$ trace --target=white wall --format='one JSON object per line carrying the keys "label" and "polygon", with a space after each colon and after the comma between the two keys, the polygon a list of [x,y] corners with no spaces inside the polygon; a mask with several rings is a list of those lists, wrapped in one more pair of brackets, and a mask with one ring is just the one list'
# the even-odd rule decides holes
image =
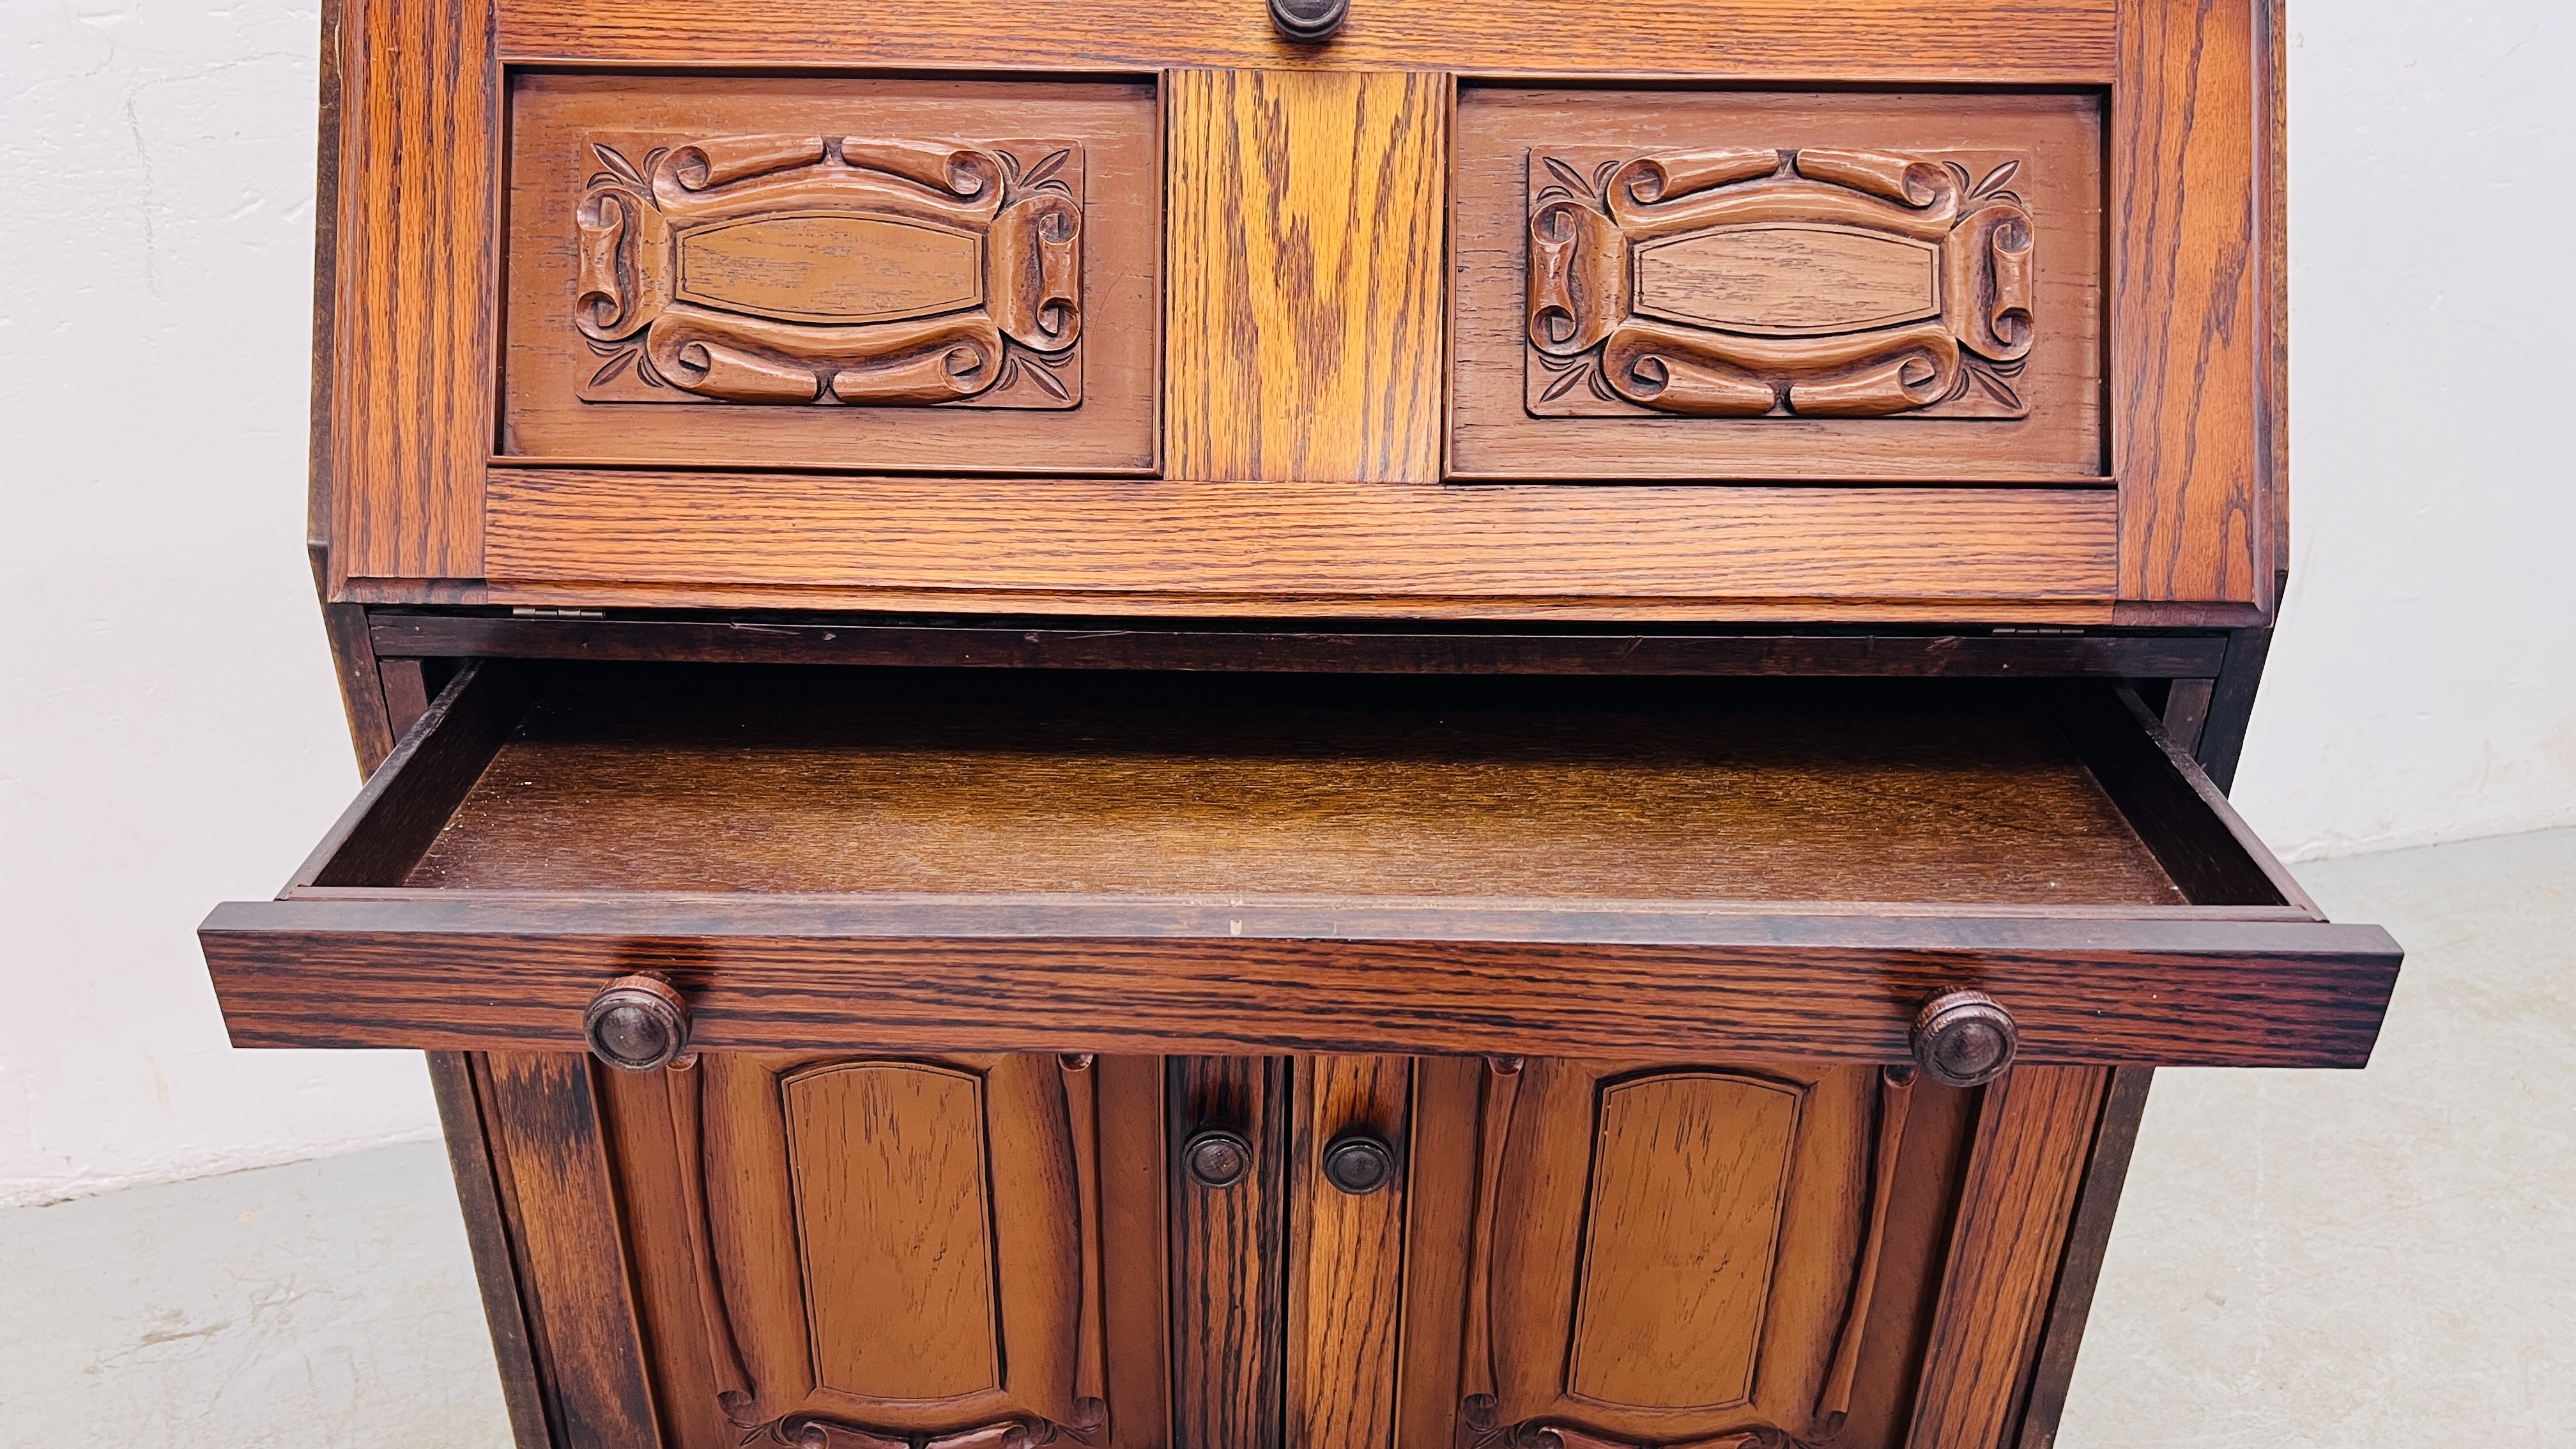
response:
{"label": "white wall", "polygon": [[0,6],[0,183],[9,204],[0,227],[0,1203],[35,1201],[423,1135],[435,1124],[417,1055],[231,1052],[192,940],[193,928],[216,899],[271,896],[352,792],[357,779],[301,547],[318,21],[312,9],[10,0]]}
{"label": "white wall", "polygon": [[[230,1052],[189,932],[213,900],[270,895],[356,783],[300,547],[316,18],[310,11],[141,0],[127,7],[16,0],[0,8],[0,120],[11,206],[0,240],[0,799],[0,1204],[324,1153],[433,1130],[422,1070],[413,1057]],[[2297,571],[2238,792],[2249,814],[2280,847],[2303,856],[2576,821],[2576,612],[2563,559],[2576,541],[2576,483],[2553,435],[2571,320],[2564,108],[2576,61],[2564,0],[2423,6],[2391,0],[2300,0],[2293,17]]]}
{"label": "white wall", "polygon": [[2293,575],[2235,795],[2252,824],[2295,859],[2576,823],[2576,446],[2569,441],[2569,337],[2576,337],[2576,194],[2562,177],[2575,132],[2576,8],[2563,0],[2292,0]]}

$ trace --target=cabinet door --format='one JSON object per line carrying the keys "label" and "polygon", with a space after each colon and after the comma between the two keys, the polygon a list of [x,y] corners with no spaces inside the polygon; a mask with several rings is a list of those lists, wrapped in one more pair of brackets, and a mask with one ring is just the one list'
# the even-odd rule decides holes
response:
{"label": "cabinet door", "polygon": [[[1041,1055],[707,1054],[683,1069],[609,1078],[614,1138],[629,1206],[628,1232],[669,1446],[775,1444],[803,1449],[1019,1449],[1057,1442],[1138,1446],[1162,1443],[1161,1338],[1152,1289],[1159,1282],[1157,1076],[1153,1062]],[[1145,1310],[1109,1303],[1113,1279]]]}
{"label": "cabinet door", "polygon": [[1365,1441],[1411,1449],[1788,1449],[1829,1444],[1855,1449],[1991,1444],[2007,1427],[2029,1371],[2103,1097],[2100,1071],[2024,1068],[1979,1091],[1945,1088],[1902,1068],[1708,1059],[1422,1059],[1414,1063],[1397,1430]]}

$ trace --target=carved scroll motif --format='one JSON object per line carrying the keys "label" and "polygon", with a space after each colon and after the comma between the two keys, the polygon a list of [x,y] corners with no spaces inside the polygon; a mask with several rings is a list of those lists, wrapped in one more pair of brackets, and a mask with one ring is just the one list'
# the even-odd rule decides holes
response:
{"label": "carved scroll motif", "polygon": [[2022,418],[2030,411],[2020,383],[2033,340],[2034,230],[2025,202],[2008,187],[2022,163],[1830,149],[1735,149],[1644,155],[1576,147],[1529,153],[1527,410],[1534,416],[1678,415],[1731,418]]}
{"label": "carved scroll motif", "polygon": [[1070,409],[1080,404],[1082,150],[1030,141],[969,146],[861,137],[755,135],[647,147],[625,137],[590,139],[597,165],[574,210],[576,277],[572,320],[601,362],[580,393],[585,401]]}
{"label": "carved scroll motif", "polygon": [[954,1433],[925,1435],[867,1429],[808,1414],[798,1414],[750,1427],[740,1440],[742,1449],[1043,1449],[1057,1445],[1093,1445],[1094,1439],[1088,1433],[1038,1418],[1013,1419]]}

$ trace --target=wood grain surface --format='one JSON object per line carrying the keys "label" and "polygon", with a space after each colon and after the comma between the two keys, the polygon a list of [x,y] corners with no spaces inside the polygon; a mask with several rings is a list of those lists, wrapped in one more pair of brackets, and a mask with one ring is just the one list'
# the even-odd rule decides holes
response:
{"label": "wood grain surface", "polygon": [[2114,586],[2116,502],[2106,489],[1596,488],[1335,484],[862,479],[801,475],[494,469],[487,544],[495,599],[540,603],[780,605],[1056,613],[1716,620],[1744,617],[1815,618],[1856,611],[1877,618],[2105,623]]}
{"label": "wood grain surface", "polygon": [[[506,335],[510,364],[503,379],[499,453],[532,461],[989,473],[1149,474],[1154,470],[1158,432],[1163,180],[1155,87],[1147,82],[1050,83],[964,79],[791,78],[532,74],[513,78]],[[871,136],[967,145],[1025,140],[1018,149],[1076,148],[1084,271],[1082,335],[1069,368],[1079,406],[1064,410],[968,407],[665,405],[587,400],[611,356],[574,325],[582,242],[575,216],[594,177],[618,181],[591,148],[607,143],[631,164],[709,138],[771,132],[837,138],[857,149]],[[806,215],[859,183],[839,181],[773,200],[775,208]],[[671,387],[633,389],[655,398],[687,398]],[[992,241],[961,237],[979,258]],[[640,211],[641,189],[619,190]],[[897,189],[883,205],[909,204]]]}
{"label": "wood grain surface", "polygon": [[347,0],[336,35],[342,99],[334,324],[332,589],[351,577],[403,579],[472,578],[482,575],[483,463],[490,449],[494,263],[490,243],[498,170],[499,98],[491,0]]}
{"label": "wood grain surface", "polygon": [[1942,1304],[1927,1353],[1910,1446],[1989,1446],[2004,1443],[2012,1410],[2045,1313],[2109,1074],[2101,1068],[2019,1067],[1987,1089],[1944,1282]]}
{"label": "wood grain surface", "polygon": [[2120,27],[2121,76],[2114,91],[2112,136],[2113,382],[2121,489],[2120,596],[2125,600],[2272,603],[2271,505],[2263,485],[2275,462],[2260,404],[2278,393],[2281,354],[2264,301],[2272,295],[2264,234],[2270,213],[2258,159],[2268,149],[2253,0],[2215,0],[2188,6],[2161,0],[2122,0]]}
{"label": "wood grain surface", "polygon": [[[1408,1172],[1413,1061],[1402,1056],[1300,1056],[1292,1062],[1286,1371],[1284,1387],[1284,1443],[1299,1446],[1333,1445],[1356,1449],[1394,1449],[1405,1253],[1411,1188]],[[1349,1132],[1367,1133],[1393,1150],[1394,1181],[1364,1196],[1343,1192],[1323,1176],[1323,1153],[1337,1138]]]}
{"label": "wood grain surface", "polygon": [[655,1449],[664,1443],[649,1381],[625,1249],[623,1215],[603,1140],[592,1063],[586,1054],[563,1052],[494,1052],[487,1059],[484,1083],[505,1213],[514,1230],[520,1278],[541,1373],[552,1444],[559,1449]]}
{"label": "wood grain surface", "polygon": [[1558,1422],[1618,1444],[1696,1444],[1768,1429],[1798,1443],[1831,1437],[1824,1400],[1845,1306],[1854,1290],[1865,1236],[1879,1073],[1867,1067],[1743,1066],[1706,1059],[1527,1060],[1510,1117],[1491,1246],[1491,1348],[1495,1373],[1492,1423]]}
{"label": "wood grain surface", "polygon": [[[2101,104],[2094,96],[1643,91],[1469,87],[1460,93],[1453,172],[1454,286],[1449,470],[1468,479],[1817,479],[2054,485],[2107,482],[2103,389]],[[2013,381],[2029,417],[1664,417],[1619,400],[1586,404],[1611,416],[1534,416],[1569,404],[1537,405],[1524,380],[1530,370],[1528,257],[1532,210],[1548,183],[1597,216],[1599,167],[1639,155],[1730,149],[1860,148],[1961,159],[1980,182],[2016,162],[1998,186],[2025,200],[2034,232],[2034,340]],[[1554,177],[1544,162],[1562,156],[1574,181]],[[1641,270],[1635,286],[1642,306],[1653,275]],[[1796,277],[1812,277],[1817,259],[1802,256]],[[1780,237],[1782,231],[1735,231],[1730,236]]]}
{"label": "wood grain surface", "polygon": [[1420,68],[1530,75],[1600,72],[1749,80],[1974,82],[1992,84],[2107,84],[2113,73],[2113,4],[2108,0],[1641,0],[1566,14],[1544,30],[1469,0],[1355,0],[1347,23],[1325,47],[1282,41],[1259,0],[1204,0],[1110,10],[1069,0],[1035,0],[1003,10],[961,8],[931,0],[891,0],[870,7],[867,26],[851,26],[847,10],[815,0],[739,0],[717,12],[668,0],[526,0],[505,7],[498,44],[511,62],[818,67],[964,67],[1033,70],[1133,70],[1175,65],[1340,68]]}
{"label": "wood grain surface", "polygon": [[2378,928],[2279,921],[1629,911],[1417,905],[1124,902],[1097,910],[1007,898],[906,904],[747,897],[499,897],[425,891],[403,899],[311,898],[218,906],[199,933],[235,1045],[578,1050],[582,1012],[604,982],[639,968],[665,972],[691,1002],[694,1044],[708,1049],[965,1048],[1029,1051],[1467,1053],[1725,1052],[1756,1060],[1905,1061],[1912,1015],[1935,992],[1966,983],[1993,994],[2016,1015],[2025,1063],[2358,1067],[2366,1063],[2395,978],[2398,949]]}
{"label": "wood grain surface", "polygon": [[1412,1200],[1406,1221],[1402,1353],[1396,1390],[1396,1443],[1400,1449],[1454,1443],[1457,1415],[1464,1393],[1460,1382],[1473,1214],[1478,1202],[1479,1106],[1486,1064],[1482,1058],[1450,1056],[1415,1059],[1407,1160],[1407,1188]]}
{"label": "wood grain surface", "polygon": [[1179,1446],[1226,1446],[1230,1449],[1305,1449],[1283,1440],[1289,1127],[1291,1116],[1290,1061],[1283,1057],[1170,1058],[1166,1064],[1167,1139],[1175,1151],[1202,1127],[1234,1131],[1251,1142],[1251,1170],[1228,1187],[1207,1187],[1173,1165],[1169,1187],[1173,1442]]}
{"label": "wood grain surface", "polygon": [[2072,1213],[2034,1364],[2020,1392],[2024,1405],[2016,1432],[2005,1440],[2016,1449],[2054,1449],[2057,1430],[2112,1230],[2154,1073],[2153,1067],[2113,1068]]}
{"label": "wood grain surface", "polygon": [[1171,1304],[1167,1193],[1176,1185],[1170,1168],[1177,1143],[1166,1145],[1165,1064],[1160,1057],[1102,1056],[1096,1058],[1103,1222],[1105,1353],[1110,1421],[1109,1449],[1169,1449],[1173,1442],[1169,1344]]}
{"label": "wood grain surface", "polygon": [[518,1229],[504,1214],[496,1134],[505,1129],[488,1115],[489,1081],[485,1059],[477,1053],[427,1053],[427,1063],[494,1353],[500,1386],[515,1442],[533,1449],[551,1449],[544,1390],[539,1381],[519,1261],[511,1246]]}
{"label": "wood grain surface", "polygon": [[1450,89],[1446,76],[1423,72],[1342,74],[1307,71],[1177,70],[1166,81],[1169,229],[1166,475],[1184,479],[1433,481],[1439,477],[1446,163]]}
{"label": "wood grain surface", "polygon": [[[2056,906],[2180,906],[2187,902],[2047,716],[2008,707],[1857,709],[1822,696],[1771,703],[1775,690],[1704,703],[1640,682],[1628,711],[1593,686],[1412,690],[1395,681],[1340,701],[1294,684],[1041,676],[852,676],[722,670],[571,672],[540,698],[400,883],[422,889],[1280,895],[1812,901],[1911,900]],[[335,862],[321,885],[393,884]]]}

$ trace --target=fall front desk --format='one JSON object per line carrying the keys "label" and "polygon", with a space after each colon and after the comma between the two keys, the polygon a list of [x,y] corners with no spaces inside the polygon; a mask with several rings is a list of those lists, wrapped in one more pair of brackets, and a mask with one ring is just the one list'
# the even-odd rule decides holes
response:
{"label": "fall front desk", "polygon": [[2327,921],[2226,805],[2286,559],[2277,14],[2248,0],[1658,0],[1499,13],[1450,1],[828,6],[813,0],[342,0],[327,16],[312,555],[368,785],[278,899],[218,907],[201,939],[236,1044],[427,1049],[522,1449],[1881,1449],[2041,1449],[2052,1439],[2153,1066],[2362,1066],[2399,964],[2383,931]]}

